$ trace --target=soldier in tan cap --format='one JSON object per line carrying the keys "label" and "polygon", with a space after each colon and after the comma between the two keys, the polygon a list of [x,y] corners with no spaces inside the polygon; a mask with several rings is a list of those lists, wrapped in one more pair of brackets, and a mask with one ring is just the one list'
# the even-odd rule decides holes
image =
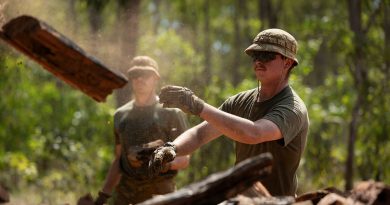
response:
{"label": "soldier in tan cap", "polygon": [[175,191],[175,185],[174,178],[177,174],[177,170],[182,169],[187,167],[189,163],[189,155],[183,155],[168,163],[157,173],[148,174],[148,164],[150,155],[161,141],[160,146],[165,142],[172,141],[180,134],[188,128],[188,122],[183,112],[176,108],[164,108],[158,103],[158,98],[156,90],[160,76],[157,63],[151,58],[147,56],[137,56],[132,60],[128,75],[131,83],[134,99],[116,110],[114,117],[115,149],[115,158],[107,174],[104,186],[99,193],[97,198],[94,204],[104,204],[111,195],[115,187],[114,200],[114,204],[135,204],[150,198],[154,195],[164,194]]}
{"label": "soldier in tan cap", "polygon": [[[261,85],[256,88],[241,92],[229,98],[217,109],[195,96],[193,92],[187,88],[176,86],[168,86],[161,89],[160,102],[166,107],[176,107],[181,109],[185,112],[197,115],[205,121],[180,135],[176,140],[161,147],[154,152],[155,156],[166,155],[174,153],[178,156],[187,155],[203,145],[220,136],[224,135],[236,142],[236,163],[265,152],[270,152],[273,156],[274,161],[271,175],[260,181],[272,195],[286,195],[295,196],[297,189],[297,176],[296,172],[304,149],[306,145],[309,123],[308,114],[305,104],[289,84],[289,75],[291,71],[298,63],[296,56],[297,52],[297,42],[292,35],[280,29],[268,29],[259,33],[254,39],[253,43],[244,52],[251,57],[253,62],[253,71]],[[160,159],[153,158],[150,163],[150,169],[158,171],[163,167]]]}

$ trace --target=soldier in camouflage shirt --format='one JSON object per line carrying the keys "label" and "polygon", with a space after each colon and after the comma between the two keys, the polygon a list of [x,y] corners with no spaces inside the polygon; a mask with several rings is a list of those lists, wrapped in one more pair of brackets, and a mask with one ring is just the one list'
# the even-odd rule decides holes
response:
{"label": "soldier in camouflage shirt", "polygon": [[134,95],[134,99],[116,110],[114,117],[115,143],[115,158],[106,177],[105,183],[94,204],[104,204],[110,196],[114,188],[116,190],[113,198],[114,204],[133,204],[138,203],[150,198],[154,195],[164,194],[175,191],[174,177],[177,175],[177,170],[187,167],[189,163],[189,155],[177,157],[171,162],[167,164],[156,174],[150,175],[148,171],[148,153],[142,156],[147,160],[143,160],[141,155],[137,155],[139,150],[152,141],[160,140],[163,142],[173,141],[176,137],[187,129],[188,123],[186,118],[183,112],[176,108],[164,108],[158,102],[158,97],[155,91],[158,81],[160,77],[157,64],[154,60],[146,56],[138,56],[133,59],[131,66],[128,72]]}

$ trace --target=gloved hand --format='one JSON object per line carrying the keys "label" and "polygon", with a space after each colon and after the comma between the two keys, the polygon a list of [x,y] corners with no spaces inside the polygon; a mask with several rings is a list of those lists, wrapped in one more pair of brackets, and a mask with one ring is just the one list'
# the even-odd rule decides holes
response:
{"label": "gloved hand", "polygon": [[99,191],[98,194],[98,196],[94,202],[94,205],[102,205],[107,203],[107,200],[112,196],[109,194],[105,193],[101,191]]}
{"label": "gloved hand", "polygon": [[158,147],[163,145],[164,143],[163,141],[159,139],[145,144],[134,146],[129,147],[129,148],[127,152],[127,157],[129,162],[131,166],[135,168],[140,168],[144,163],[147,167],[149,160],[150,160],[153,153]]}
{"label": "gloved hand", "polygon": [[163,105],[163,107],[167,107],[172,108],[172,107],[179,108],[184,112],[190,114],[199,115],[203,109],[204,105],[204,101],[196,96],[190,89],[184,87],[176,86],[166,86],[161,89],[161,91],[159,95],[160,100],[159,100]]}
{"label": "gloved hand", "polygon": [[158,175],[159,173],[168,171],[170,167],[168,163],[172,161],[173,161],[176,156],[176,149],[175,145],[170,142],[167,142],[162,146],[156,149],[153,154],[151,159],[149,162],[149,177],[151,178]]}

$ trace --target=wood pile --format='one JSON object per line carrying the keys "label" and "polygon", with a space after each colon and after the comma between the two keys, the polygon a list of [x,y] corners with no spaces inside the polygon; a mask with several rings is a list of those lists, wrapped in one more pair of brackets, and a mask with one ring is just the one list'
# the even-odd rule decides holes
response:
{"label": "wood pile", "polygon": [[347,192],[342,192],[339,190],[332,188],[317,191],[304,194],[296,198],[296,203],[294,204],[305,205],[315,204],[322,205],[342,205],[346,204],[361,205],[390,205],[390,186],[383,183],[383,182],[368,181],[364,181],[358,183],[355,188]]}
{"label": "wood pile", "polygon": [[205,204],[234,205],[268,205],[275,204],[282,205],[286,204],[301,205],[377,205],[390,205],[390,187],[381,182],[369,181],[365,181],[358,183],[354,189],[347,192],[343,192],[337,189],[332,187],[303,194],[296,198],[289,196],[270,196],[267,190],[263,187],[258,196],[248,195],[248,190],[252,188],[253,184],[260,183],[259,180],[267,176],[271,171],[272,165],[272,156],[267,153],[245,160],[229,170],[212,175],[200,182],[192,184],[173,193],[153,197],[153,198],[139,204],[142,205],[168,205]]}
{"label": "wood pile", "polygon": [[86,54],[83,50],[70,40],[45,23],[31,16],[20,16],[11,20],[3,26],[0,32],[0,38],[10,45],[26,55],[41,65],[47,70],[62,80],[86,94],[99,102],[105,101],[106,97],[115,89],[123,87],[128,81],[122,73],[111,70],[105,66],[95,58]]}

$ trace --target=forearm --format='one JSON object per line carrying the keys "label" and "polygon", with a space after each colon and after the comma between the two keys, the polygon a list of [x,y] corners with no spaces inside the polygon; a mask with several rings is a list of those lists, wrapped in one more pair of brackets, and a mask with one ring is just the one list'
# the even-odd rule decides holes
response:
{"label": "forearm", "polygon": [[121,175],[119,164],[119,158],[116,158],[112,163],[112,164],[106,176],[105,182],[103,187],[102,192],[109,194],[111,194],[113,190],[119,182]]}
{"label": "forearm", "polygon": [[202,122],[202,123],[190,129],[183,133],[178,137],[174,141],[173,143],[176,147],[176,154],[179,156],[189,155],[190,154],[203,145],[216,138],[222,134],[217,130],[214,127],[207,122]]}
{"label": "forearm", "polygon": [[171,162],[170,163],[170,170],[178,170],[183,169],[188,167],[189,163],[190,157],[189,155],[184,155],[186,156],[181,156],[177,157]]}
{"label": "forearm", "polygon": [[261,140],[259,137],[261,134],[258,128],[257,129],[255,123],[247,119],[242,118],[220,110],[212,106],[205,103],[202,111],[199,116],[214,126],[218,130],[223,134],[231,139],[242,143],[251,144],[255,144],[261,142]]}

